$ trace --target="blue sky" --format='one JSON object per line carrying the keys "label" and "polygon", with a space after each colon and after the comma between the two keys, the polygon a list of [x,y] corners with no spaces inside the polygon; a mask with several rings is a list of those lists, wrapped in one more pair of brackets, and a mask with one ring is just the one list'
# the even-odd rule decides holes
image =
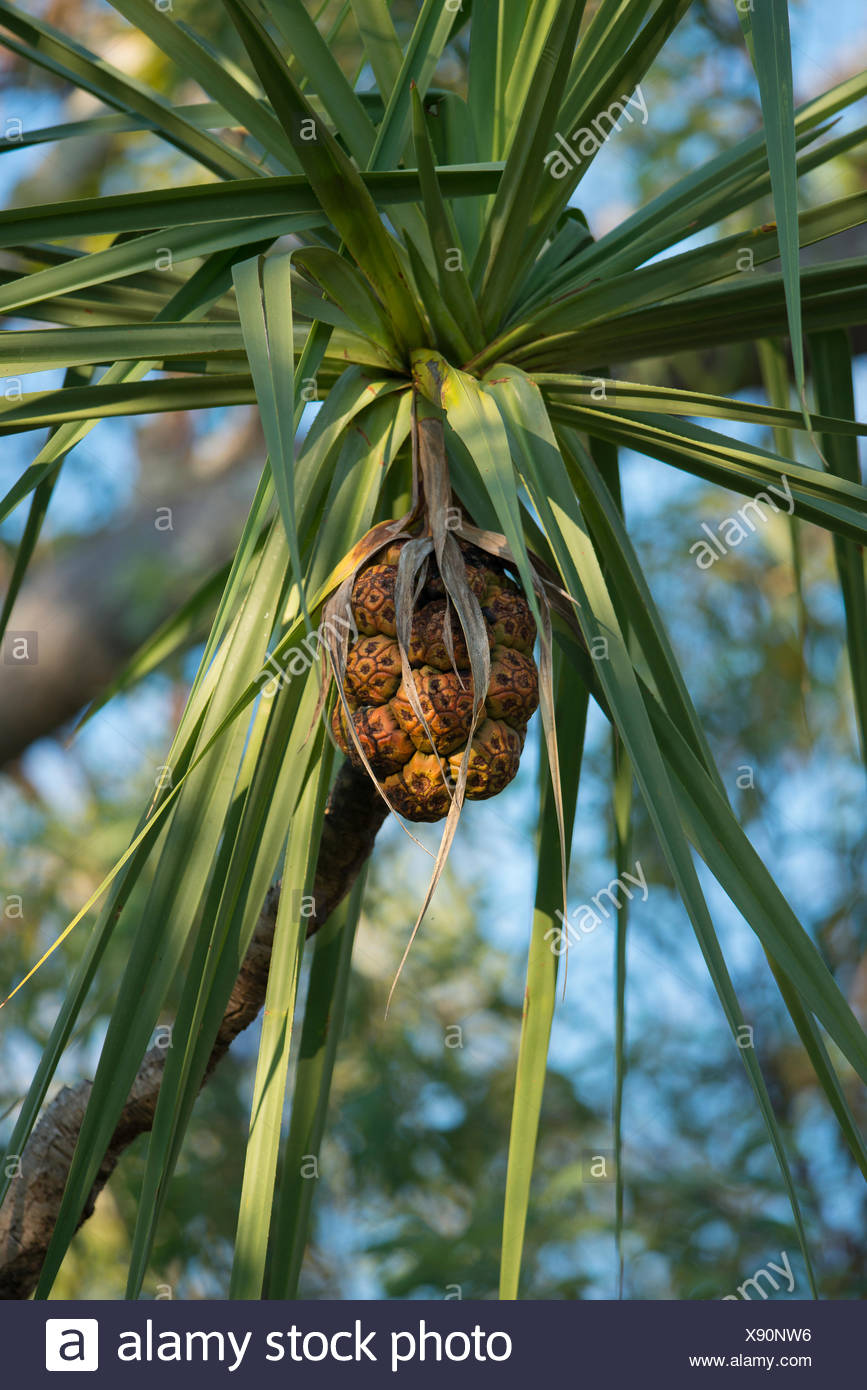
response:
{"label": "blue sky", "polygon": [[[696,1047],[729,1047],[725,1026],[684,914],[664,887],[634,908],[631,956],[636,978],[629,993],[634,1025],[695,1036]],[[538,754],[538,728],[529,741],[519,782],[509,795],[471,809],[453,854],[458,870],[486,875],[485,910],[479,928],[491,941],[515,953],[515,988],[520,990],[533,893],[533,770]],[[73,819],[87,797],[81,770],[86,767],[119,793],[144,762],[156,763],[170,731],[171,691],[159,675],[134,696],[115,703],[95,719],[71,754],[49,740],[32,748],[25,757],[26,772],[61,814]],[[610,1060],[612,1028],[612,931],[609,926],[582,941],[571,956],[569,990],[557,1013],[551,1059],[565,1071],[589,1067],[584,1082],[588,1097],[604,1100],[611,1090]],[[815,830],[828,804],[855,805],[863,774],[854,759],[826,770],[826,796],[820,803],[815,796],[815,768],[809,763],[794,769],[781,785],[776,812],[789,826],[777,839],[778,870],[795,903],[810,916],[821,911],[822,878],[830,865]],[[109,521],[133,501],[136,484],[133,423],[109,422],[98,427],[71,458],[56,498],[48,534],[86,530]],[[796,93],[803,100],[846,75],[839,64],[867,57],[862,3],[846,0],[834,6],[832,23],[827,5],[812,0],[791,10]],[[634,208],[641,135],[634,127],[603,152],[582,186],[580,202],[599,230],[613,213]],[[707,490],[675,471],[626,456],[624,466],[628,516],[642,543],[648,547],[668,505]],[[603,783],[591,774],[582,795],[576,839],[576,872],[569,901],[582,903],[612,877]],[[762,959],[757,941],[705,876],[709,897],[737,975],[747,981]],[[631,1144],[653,1147],[655,1127],[666,1123],[655,1111],[652,1094],[629,1095],[627,1125]],[[4,489],[36,452],[38,436],[28,435],[4,443],[0,487]],[[0,159],[0,193],[8,195],[25,168],[39,162],[40,149]],[[29,126],[46,124],[57,117],[57,104],[27,96]],[[595,1295],[610,1295],[612,1272],[610,1255],[600,1259]],[[590,747],[600,759],[606,730],[602,717],[592,714]],[[867,403],[867,370],[862,360],[856,373],[862,417]],[[28,379],[28,389],[57,384],[59,373]],[[815,1162],[822,1165],[827,1148],[824,1132],[817,1128]],[[843,1192],[838,1197],[837,1219],[850,1220],[851,1206]],[[660,950],[657,932],[660,922],[670,934],[671,949]],[[497,842],[496,862],[483,856],[485,843]],[[731,426],[731,433],[757,439],[756,432]],[[409,871],[423,884],[426,862]],[[2,534],[16,535],[21,522],[16,520]],[[436,904],[425,929],[436,929]],[[653,110],[653,76],[645,86]],[[210,419],[202,428],[219,429],[219,419]],[[393,828],[385,832],[395,843],[401,832]],[[421,834],[435,843],[436,829]]]}

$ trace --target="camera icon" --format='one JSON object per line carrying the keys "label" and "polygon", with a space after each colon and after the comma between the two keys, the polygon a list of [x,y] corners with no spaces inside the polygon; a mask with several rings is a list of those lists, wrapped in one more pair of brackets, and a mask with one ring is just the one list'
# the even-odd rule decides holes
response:
{"label": "camera icon", "polygon": [[45,1366],[47,1371],[85,1371],[92,1372],[98,1370],[98,1319],[57,1318],[45,1320]]}

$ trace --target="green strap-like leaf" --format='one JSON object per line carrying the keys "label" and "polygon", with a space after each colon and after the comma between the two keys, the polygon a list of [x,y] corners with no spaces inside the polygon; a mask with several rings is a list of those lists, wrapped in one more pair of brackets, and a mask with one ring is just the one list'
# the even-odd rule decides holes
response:
{"label": "green strap-like leaf", "polygon": [[[60,455],[54,468],[43,477],[34,490],[25,526],[16,550],[14,565],[8,581],[0,612],[0,644],[5,633],[19,592],[38,541],[44,519],[62,467],[64,455]],[[65,374],[65,383],[68,389],[70,383],[86,379],[90,374],[71,367]]]}
{"label": "green strap-like leaf", "polygon": [[[82,422],[63,424],[57,429],[32,464],[10,490],[0,504],[0,518],[8,514],[19,501],[42,482],[54,469],[60,459],[89,432],[95,422],[93,418]],[[216,255],[206,261],[159,312],[158,317],[183,319],[199,317],[207,311],[215,295],[221,293],[223,277],[231,263],[231,255]],[[99,386],[108,389],[115,384],[138,380],[159,364],[146,360],[135,362],[115,362],[103,375]],[[91,388],[67,388],[84,390]]]}
{"label": "green strap-like leaf", "polygon": [[552,418],[644,453],[752,498],[754,503],[759,493],[763,494],[757,505],[786,514],[797,514],[836,533],[864,543],[867,536],[867,488],[779,457],[755,446],[731,443],[725,436],[670,416],[664,429],[653,416],[632,415],[620,417],[611,412],[551,404]]}
{"label": "green strap-like leaf", "polygon": [[416,21],[395,83],[389,97],[371,160],[371,168],[391,168],[397,165],[409,138],[412,120],[411,93],[415,89],[424,97],[451,31],[455,14],[453,0],[425,0]]}
{"label": "green strap-like leaf", "polygon": [[421,314],[411,294],[395,247],[357,170],[300,93],[267,32],[257,23],[241,0],[223,1],[246,47],[279,120],[295,141],[298,155],[321,206],[387,308],[399,339],[407,350],[424,342],[424,330]]}
{"label": "green strap-like leaf", "polygon": [[[162,134],[156,122],[143,116],[118,113],[93,117],[77,121],[69,121],[53,126],[24,131],[12,138],[0,138],[0,154],[44,143],[52,143],[95,135],[112,136],[129,132],[147,131]],[[200,130],[220,129],[232,124],[232,116],[216,102],[201,102],[190,105],[175,105],[170,111]],[[255,172],[258,167],[253,161],[243,160],[242,167],[246,177]]]}
{"label": "green strap-like leaf", "polygon": [[464,253],[453,217],[443,198],[436,172],[434,155],[422,102],[417,90],[413,88],[413,135],[426,219],[433,250],[438,285],[443,300],[468,341],[471,352],[480,350],[484,343],[484,332],[463,262]]}
{"label": "green strap-like leaf", "polygon": [[[540,398],[527,378],[522,389],[515,381],[499,388],[499,400],[509,397],[510,434],[534,505],[553,550],[567,591],[572,595],[587,650],[606,652],[606,659],[597,661],[598,677],[631,762],[649,814],[680,895],[687,910],[730,1029],[736,1041],[744,1020],[697,876],[679,815],[677,799],[649,720],[610,597]],[[809,1255],[797,1198],[783,1142],[757,1058],[739,1049],[783,1177],[800,1243],[812,1285]]]}
{"label": "green strap-like leaf", "polygon": [[[24,431],[84,421],[91,425],[101,419],[184,410],[253,404],[256,398],[252,380],[248,374],[223,374],[135,382],[133,371],[117,368],[105,385],[105,375],[97,386],[59,388],[53,391],[26,393],[17,400],[0,405],[0,437]],[[32,486],[37,465],[33,465],[0,503],[0,514],[6,514]],[[145,369],[149,370],[161,364],[149,363]]]}
{"label": "green strap-like leaf", "polygon": [[[548,234],[556,224],[582,178],[613,129],[611,111],[619,125],[624,108],[631,119],[633,110],[641,111],[641,98],[635,99],[641,82],[669,37],[691,6],[692,0],[661,0],[644,27],[640,27],[648,8],[648,0],[603,0],[580,42],[570,76],[569,87],[560,112],[558,128],[567,143],[578,133],[581,137],[589,131],[593,148],[588,159],[582,155],[572,173],[558,180],[550,177],[534,212],[536,231],[524,244],[526,257],[534,259]],[[598,43],[590,44],[598,28]],[[643,113],[640,119],[643,125],[649,117]],[[613,35],[606,39],[606,29]]]}
{"label": "green strap-like leaf", "polygon": [[[719,200],[728,196],[727,191],[742,185],[744,198],[751,198],[756,174],[767,175],[767,151],[764,145],[764,131],[745,138],[685,175],[603,236],[583,253],[579,262],[585,270],[601,263],[620,269],[637,265],[684,238],[684,228],[706,228],[721,215],[720,207],[736,208]],[[794,122],[799,142],[815,138],[823,123],[867,94],[867,72],[860,72],[798,108]]]}
{"label": "green strap-like leaf", "polygon": [[[547,400],[590,406],[606,401],[622,410],[657,411],[674,415],[715,417],[752,422],[786,430],[806,428],[801,414],[784,408],[704,393],[616,380],[602,376],[588,377],[564,374],[532,373],[532,378],[541,388]],[[867,434],[867,424],[860,424],[851,419],[813,416],[812,421],[816,428],[833,434],[852,435]],[[780,453],[791,457],[791,443],[787,448],[780,443]]]}
{"label": "green strap-like leaf", "polygon": [[[809,678],[807,658],[808,617],[804,586],[801,521],[793,516],[789,522],[789,531],[798,625],[800,681],[803,711],[806,724],[807,716],[805,704]],[[791,398],[786,351],[783,342],[773,339],[760,339],[756,345],[761,375],[768,401],[772,407],[787,409]],[[794,457],[795,449],[792,428],[806,428],[811,422],[802,415],[798,422],[785,421],[772,424],[775,450],[784,457]]]}
{"label": "green strap-like leaf", "polygon": [[273,1222],[271,1258],[265,1294],[271,1299],[295,1299],[308,1233],[310,1213],[316,1185],[308,1176],[309,1159],[318,1159],[326,1123],[331,1082],[344,1019],[349,985],[352,950],[363,897],[366,874],[362,871],[349,896],[316,935],[292,1097],[291,1120],[283,1157],[278,1200]]}
{"label": "green strap-like leaf", "polygon": [[252,136],[288,170],[295,172],[300,168],[297,153],[279,123],[258,98],[233,76],[226,62],[218,61],[194,35],[172,15],[148,0],[109,0],[113,7],[126,17],[137,29],[146,34],[186,78],[195,80],[211,98],[223,105]]}
{"label": "green strap-like leaf", "polygon": [[[625,1185],[623,1167],[623,1102],[627,1060],[626,1049],[626,1012],[627,944],[630,899],[624,895],[617,908],[615,940],[615,989],[614,1084],[612,1102],[612,1130],[615,1171],[615,1239],[618,1297],[623,1298],[624,1260],[623,1245]],[[615,736],[613,740],[613,779],[612,798],[615,840],[615,874],[622,883],[624,873],[631,872],[633,864],[632,851],[633,769],[620,740]]]}
{"label": "green strap-like leaf", "polygon": [[[736,844],[744,837],[727,803],[725,792],[667,640],[658,614],[614,502],[607,492],[588,455],[572,437],[575,452],[570,473],[600,551],[619,590],[622,605],[643,644],[650,671],[679,739],[692,743],[692,753],[703,764],[703,774],[711,778],[719,801],[717,814]],[[769,961],[791,1015],[851,1148],[857,1131],[814,1026],[786,974],[769,954]],[[734,900],[766,943],[768,924],[774,918],[790,922],[789,932],[802,946],[806,938],[786,904],[780,912],[781,895],[774,889],[770,901],[775,903],[770,915],[755,912],[754,904],[735,894]],[[856,1035],[851,1027],[855,1020],[840,1014],[841,997],[834,1003],[832,994],[826,997],[827,1017],[837,1014],[850,1046]],[[720,880],[731,894],[733,882],[724,873]],[[769,877],[762,868],[763,890],[766,894]],[[725,837],[716,832],[710,837],[721,844]],[[752,870],[761,862],[751,851]],[[695,840],[704,854],[708,841]],[[814,982],[818,978],[815,963],[810,972]],[[734,853],[734,860],[743,863],[743,854]],[[857,1143],[852,1150],[859,1156]]]}
{"label": "green strap-like leaf", "polygon": [[563,455],[575,493],[592,535],[619,611],[627,618],[631,643],[641,651],[649,674],[667,709],[695,754],[721,791],[722,781],[666,631],[634,549],[617,501],[607,486],[591,454],[570,433],[568,440],[572,447],[563,449]]}
{"label": "green strap-like leaf", "polygon": [[796,382],[806,417],[805,376],[800,299],[800,272],[794,100],[788,12],[788,0],[764,0],[754,9],[735,5],[745,35],[758,79],[773,200],[779,240],[780,256],[790,331],[790,339]]}
{"label": "green strap-like leaf", "polygon": [[[319,755],[308,739],[316,676],[312,668],[307,680],[288,683],[274,699],[260,702],[245,753],[213,878],[201,908],[199,934],[190,960],[160,1090],[140,1196],[130,1269],[128,1296],[138,1296],[160,1215],[169,1196],[169,1184],[224,1015],[285,843],[287,826],[292,824],[304,786]],[[304,912],[299,894],[296,905],[300,915]]]}
{"label": "green strap-like leaf", "polygon": [[859,1130],[816,1023],[788,978],[769,957],[769,962],[786,1006],[793,1021],[821,1086],[837,1120],[842,1134],[862,1174],[867,1180],[867,1146]]}
{"label": "green strap-like leaf", "polygon": [[[862,756],[867,764],[867,582],[865,578],[863,545],[834,536],[835,558],[845,610],[848,653]],[[855,410],[851,351],[847,334],[843,331],[812,334],[808,339],[816,400],[820,408],[853,419]],[[859,484],[861,475],[856,441],[828,432],[826,424],[813,416],[815,429],[822,431],[822,453],[829,469],[835,476]]]}
{"label": "green strap-like leaf", "polygon": [[123,74],[45,22],[24,14],[6,0],[0,0],[0,24],[24,42],[19,44],[0,33],[0,43],[23,57],[124,112],[135,112],[149,122],[163,138],[221,176],[249,176],[258,172],[255,163],[190,122],[183,113],[183,108],[176,108],[145,85]]}
{"label": "green strap-like leaf", "polygon": [[517,565],[526,596],[538,623],[541,621],[522,530],[515,472],[511,462],[505,430],[497,408],[473,377],[452,367],[438,354],[418,352],[413,355],[414,378],[423,395],[444,411],[449,425],[459,437],[479,471]]}
{"label": "green strap-like leaf", "polygon": [[400,351],[387,315],[362,275],[348,259],[324,247],[301,248],[292,253],[294,262],[308,271],[358,331],[382,349],[383,361],[400,371]]}
{"label": "green strap-like leaf", "polygon": [[361,38],[376,80],[377,89],[383,101],[387,101],[398,79],[403,59],[403,52],[392,21],[387,0],[351,0],[352,8]]}
{"label": "green strap-like leaf", "polygon": [[[558,963],[566,940],[560,874],[561,851],[558,816],[552,780],[543,749],[540,768],[541,808],[536,892],[528,958],[520,1041],[511,1121],[504,1207],[499,1297],[508,1300],[518,1298],[521,1262],[555,1003]],[[554,711],[559,743],[563,814],[566,844],[571,846],[586,724],[587,692],[575,689],[574,679],[560,671]]]}
{"label": "green strap-like leaf", "polygon": [[680,812],[690,837],[715,877],[758,936],[769,956],[781,967],[801,997],[863,1081],[867,1082],[867,1037],[820,954],[737,821],[723,794],[711,781],[674,724],[651,693],[645,689],[645,703],[662,750],[679,783]]}
{"label": "green strap-like leaf", "polygon": [[[315,226],[322,221],[320,202],[312,181],[305,176],[277,176],[266,179],[240,179],[230,183],[193,184],[185,187],[94,197],[0,211],[0,247],[44,239],[138,231],[164,227],[166,236],[190,225],[236,221],[254,224],[270,217],[276,224],[290,213],[313,214],[313,219],[297,226]],[[359,174],[349,164],[353,186],[359,178],[370,200],[382,206],[417,201],[421,191],[416,170],[397,170]],[[501,175],[501,165],[438,168],[439,182],[445,197],[460,198],[496,191]],[[154,256],[146,268],[153,272]],[[314,145],[313,139],[299,143]]]}
{"label": "green strap-like leaf", "polygon": [[434,340],[446,358],[463,362],[472,356],[473,349],[461,326],[454,318],[425,262],[424,257],[415,240],[408,232],[404,237],[414,280],[431,326]]}
{"label": "green strap-like leaf", "polygon": [[204,890],[182,992],[161,1079],[139,1199],[128,1272],[127,1298],[139,1297],[157,1227],[184,1136],[230,996],[255,927],[303,784],[309,753],[298,756],[298,735],[292,748],[291,732],[303,687],[302,683],[282,694],[277,705],[263,699],[254,713],[211,878]]}
{"label": "green strap-like leaf", "polygon": [[[685,227],[693,234],[748,206],[771,191],[765,152],[753,136],[692,172],[598,240],[594,245],[579,253],[571,270],[589,271],[604,265],[607,273],[614,274],[647,262],[651,257],[683,240]],[[799,154],[798,177],[861,144],[867,136],[866,127],[861,127]],[[798,149],[802,149],[827,132],[830,124],[819,125],[814,115],[816,104],[810,103],[796,121]],[[863,89],[853,93],[848,82],[827,96],[829,110],[865,94]],[[549,286],[552,291],[567,277],[565,273]]]}
{"label": "green strap-like leaf", "polygon": [[[286,532],[293,574],[299,585],[303,577],[297,530],[295,488],[295,367],[290,266],[290,255],[251,259],[233,266],[233,277],[239,313],[279,507]],[[307,617],[306,597],[302,588],[302,609]]]}
{"label": "green strap-like leaf", "polygon": [[[683,295],[690,291],[740,274],[741,282],[748,280],[755,266],[779,255],[778,233],[774,226],[754,228],[662,260],[655,264],[586,286],[576,272],[577,288],[563,286],[555,304],[534,310],[524,322],[515,325],[490,346],[479,362],[486,365],[531,340],[533,324],[543,327],[550,351],[550,339],[560,331],[570,332],[599,322],[612,315]],[[867,193],[847,196],[803,214],[799,224],[801,245],[809,245],[867,221]]]}
{"label": "green strap-like leaf", "polygon": [[[295,811],[282,876],[281,892],[274,933],[254,1089],[229,1296],[238,1299],[262,1297],[297,989],[306,927],[302,904],[311,894],[327,791],[332,751],[320,725],[312,745],[315,755]],[[305,716],[308,728],[318,693],[318,672],[307,680],[311,697]]]}
{"label": "green strap-like leaf", "polygon": [[[526,362],[526,370],[583,371],[588,365],[628,352],[631,361],[688,351],[782,334],[788,331],[782,277],[770,271],[759,276],[735,278],[712,289],[699,290],[637,311],[618,314],[587,329],[565,334],[546,342],[538,341],[531,351],[514,353],[514,360]],[[862,323],[861,297],[867,292],[867,261],[856,259],[806,269],[801,276],[804,323],[810,331]]]}
{"label": "green strap-like leaf", "polygon": [[[151,832],[156,821],[150,806],[140,819],[132,838],[135,849],[119,873],[111,875],[107,900],[97,920],[49,1038],[12,1135],[10,1152],[20,1153],[28,1139],[55,1072],[120,915],[151,852],[154,836]],[[235,612],[236,602],[249,585],[251,564],[266,510],[272,499],[270,471],[265,470],[232,564],[230,575],[179,728],[165,764],[172,768],[176,788],[183,780],[192,756],[194,741],[202,718],[209,682],[212,689],[219,680],[227,649],[219,650],[219,643],[226,630],[229,616]],[[0,1201],[11,1179],[0,1183]],[[2,1171],[11,1175],[13,1169],[9,1166]]]}
{"label": "green strap-like leaf", "polygon": [[[450,92],[437,97],[436,102],[429,102],[426,109],[426,125],[436,153],[436,163],[440,166],[460,166],[476,164],[479,156],[470,112],[466,102],[459,95]],[[485,189],[479,188],[477,197],[456,199],[453,209],[454,219],[460,234],[458,244],[462,246],[470,262],[475,254],[481,237]],[[449,196],[443,181],[443,168],[438,168],[437,175],[440,190],[444,197]]]}
{"label": "green strap-like leaf", "polygon": [[478,292],[481,316],[491,332],[498,325],[513,290],[514,280],[523,259],[525,239],[535,232],[537,193],[552,178],[543,158],[557,128],[560,100],[566,83],[583,7],[583,0],[561,0],[539,57],[527,102],[521,114],[509,151],[503,177],[483,232],[482,239],[469,278]]}
{"label": "green strap-like leaf", "polygon": [[[140,1201],[130,1291],[137,1294],[182,1141],[253,926],[255,916],[273,872],[288,825],[292,824],[299,783],[308,763],[313,701],[318,697],[318,662],[322,636],[315,631],[295,645],[284,668],[275,654],[270,660],[261,704],[276,700],[275,714],[250,766],[255,769],[237,831],[230,839],[228,856],[222,856],[202,912],[201,961],[191,960],[175,1029],[177,1045],[167,1060]],[[372,521],[389,468],[411,427],[407,395],[395,403],[387,396],[363,412],[363,424],[346,430],[325,507],[328,519],[327,544],[316,545],[305,579],[306,589],[313,592]],[[311,673],[306,693],[295,663],[299,658]],[[232,812],[240,812],[243,801],[240,775]]]}
{"label": "green strap-like leaf", "polygon": [[0,332],[0,372],[8,376],[39,372],[63,365],[71,367],[127,360],[163,361],[169,358],[218,359],[222,354],[235,358],[243,354],[243,340],[238,323],[214,322],[161,322],[145,324],[131,323],[72,329],[10,330]]}
{"label": "green strap-like leaf", "polygon": [[530,97],[539,61],[559,6],[559,0],[531,0],[523,5],[511,3],[507,1],[500,11],[503,34],[501,79],[504,89],[499,115],[502,128],[501,141],[502,157],[507,154],[522,114]]}
{"label": "green strap-like leaf", "polygon": [[476,145],[485,158],[502,160],[506,151],[506,121],[505,92],[522,31],[526,23],[532,0],[473,0],[473,18],[470,34],[468,97]]}
{"label": "green strap-like leaf", "polygon": [[234,650],[198,738],[203,757],[180,785],[162,855],[136,931],[101,1054],[58,1216],[42,1272],[36,1297],[45,1297],[51,1288],[112,1135],[171,982],[179,966],[192,929],[199,900],[212,871],[247,734],[246,721],[236,720],[229,736],[218,743],[212,742],[250,669],[261,665],[269,628],[263,621],[263,613],[274,612],[284,585],[286,550],[281,530],[274,530],[258,561],[258,572],[249,590],[242,616],[229,640]]}
{"label": "green strap-like leaf", "polygon": [[346,142],[351,153],[362,167],[367,165],[376,139],[376,129],[334,55],[328,41],[320,32],[301,0],[267,0],[267,10],[290,47],[293,56]]}
{"label": "green strap-like leaf", "polygon": [[255,251],[263,240],[272,242],[282,235],[290,235],[315,225],[322,215],[313,212],[305,214],[291,214],[285,217],[266,217],[258,220],[205,223],[198,225],[174,227],[116,243],[110,247],[37,272],[19,277],[0,290],[0,312],[5,313],[39,301],[152,268],[162,260],[167,263],[181,262],[226,250]]}
{"label": "green strap-like leaf", "polygon": [[[733,815],[723,793],[717,788],[655,696],[644,686],[644,700],[661,748],[678,781],[678,802],[688,835],[726,892],[762,941],[773,970],[775,954],[786,960],[790,976],[781,975],[781,990],[788,1001],[792,976],[798,980],[799,995],[816,1015],[859,1076],[867,1081],[867,1039],[822,959]],[[816,1073],[860,1166],[863,1161],[864,1146],[832,1068],[825,1066],[826,1054],[816,1048],[815,1030],[804,1025],[803,1009],[793,1011],[793,1018],[816,1068]],[[596,698],[610,718],[593,663],[571,635],[563,634],[564,647],[582,680],[587,680]]]}

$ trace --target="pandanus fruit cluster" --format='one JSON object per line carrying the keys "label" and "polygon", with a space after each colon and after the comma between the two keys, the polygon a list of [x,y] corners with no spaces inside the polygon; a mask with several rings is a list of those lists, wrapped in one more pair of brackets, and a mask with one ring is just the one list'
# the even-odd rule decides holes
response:
{"label": "pandanus fruit cluster", "polygon": [[[453,502],[438,421],[422,420],[417,429],[416,503],[406,518],[376,527],[355,552],[348,576],[331,601],[332,611],[351,609],[352,634],[332,656],[338,691],[331,717],[332,733],[342,752],[376,779],[392,809],[411,822],[431,822],[445,818],[456,799],[484,800],[501,792],[516,775],[529,721],[539,702],[539,676],[533,654],[537,626],[525,595],[484,532],[476,532]],[[477,544],[465,538],[475,531]]]}

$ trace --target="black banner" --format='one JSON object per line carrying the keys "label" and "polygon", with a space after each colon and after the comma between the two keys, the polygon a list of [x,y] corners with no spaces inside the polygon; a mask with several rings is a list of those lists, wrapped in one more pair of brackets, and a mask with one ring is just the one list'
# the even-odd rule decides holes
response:
{"label": "black banner", "polygon": [[856,1371],[862,1380],[866,1319],[863,1304],[757,1300],[709,1302],[557,1303],[437,1302],[69,1302],[0,1304],[4,1385],[56,1385],[55,1375],[72,1370],[91,1377],[89,1384],[137,1387],[294,1387],[489,1387],[534,1386],[537,1375],[579,1383],[621,1385],[630,1376],[673,1387],[769,1378],[816,1385]]}

